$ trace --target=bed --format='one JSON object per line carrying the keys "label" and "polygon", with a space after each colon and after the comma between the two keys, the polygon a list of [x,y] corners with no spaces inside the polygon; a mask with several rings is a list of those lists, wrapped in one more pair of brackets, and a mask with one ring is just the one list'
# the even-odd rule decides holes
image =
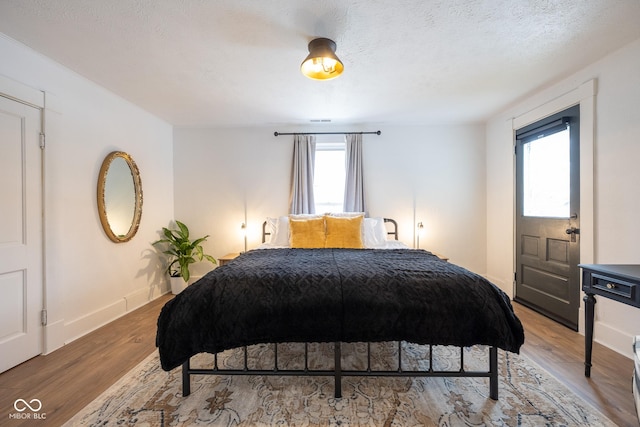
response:
{"label": "bed", "polygon": [[[312,218],[317,223],[300,233],[298,221],[307,223],[313,220],[281,217],[274,226],[264,225],[262,248],[245,252],[225,266],[214,269],[166,304],[159,315],[156,341],[163,370],[169,371],[182,365],[183,395],[190,394],[191,375],[302,375],[334,377],[334,397],[341,397],[341,380],[343,376],[460,376],[489,378],[490,398],[498,399],[497,348],[517,353],[524,341],[524,332],[506,294],[482,277],[454,264],[444,261],[428,251],[411,249],[397,241],[397,224],[393,220],[373,219],[365,224],[365,218],[341,217],[337,220],[324,216]],[[341,366],[341,343],[398,342],[398,369],[374,370],[368,365],[364,370],[343,370]],[[427,370],[404,370],[402,363],[402,342],[424,345],[450,345],[460,347],[460,368],[455,371],[437,371],[430,362]],[[280,369],[278,365],[278,345],[283,343],[334,343],[334,369],[312,369],[306,362],[308,344],[304,346],[305,367],[296,370]],[[274,344],[274,363],[272,369],[251,369],[247,364],[247,345]],[[468,371],[464,369],[462,348],[475,345],[488,346],[489,368],[485,371]],[[236,370],[219,368],[215,354],[234,348],[244,348],[245,366]],[[214,366],[206,369],[190,367],[190,358],[199,353],[214,353]],[[314,242],[293,239],[299,234],[307,236],[315,232]],[[343,236],[359,229],[360,243]],[[281,228],[287,221],[290,225],[288,244]],[[357,226],[343,227],[348,221],[361,223]],[[329,243],[331,231],[338,232]],[[316,225],[324,223],[322,234]]]}

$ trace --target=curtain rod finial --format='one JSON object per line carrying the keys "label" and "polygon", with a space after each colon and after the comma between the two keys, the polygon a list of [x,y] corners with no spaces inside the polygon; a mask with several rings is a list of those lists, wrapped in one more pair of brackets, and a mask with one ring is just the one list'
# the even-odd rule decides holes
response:
{"label": "curtain rod finial", "polygon": [[274,137],[275,135],[277,137],[279,134],[276,130],[274,133]]}

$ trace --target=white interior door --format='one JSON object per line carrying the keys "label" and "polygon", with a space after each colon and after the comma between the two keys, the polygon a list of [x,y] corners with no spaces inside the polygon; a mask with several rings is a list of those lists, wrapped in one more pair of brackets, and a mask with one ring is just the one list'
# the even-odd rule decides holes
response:
{"label": "white interior door", "polygon": [[40,135],[41,127],[40,110],[0,96],[0,373],[42,352],[42,340],[41,312],[43,307],[42,234],[42,196]]}

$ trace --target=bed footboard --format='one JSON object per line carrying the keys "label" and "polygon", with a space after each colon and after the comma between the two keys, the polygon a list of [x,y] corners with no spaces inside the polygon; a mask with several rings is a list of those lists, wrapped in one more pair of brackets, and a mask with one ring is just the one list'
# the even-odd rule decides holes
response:
{"label": "bed footboard", "polygon": [[497,347],[489,347],[489,371],[468,371],[464,369],[464,355],[463,348],[460,348],[460,370],[442,371],[433,369],[433,346],[429,345],[429,355],[430,361],[428,370],[403,370],[402,365],[402,344],[398,341],[398,357],[397,370],[372,370],[371,365],[371,344],[367,343],[367,368],[363,370],[343,370],[341,362],[341,342],[334,343],[334,369],[308,369],[308,344],[304,344],[304,369],[278,369],[278,345],[274,343],[274,364],[273,369],[249,369],[248,364],[247,347],[244,347],[244,367],[240,369],[228,369],[218,367],[217,353],[214,357],[214,367],[209,369],[191,369],[189,359],[182,366],[183,397],[191,394],[190,375],[253,375],[276,376],[334,376],[334,395],[337,399],[342,397],[342,377],[347,376],[388,377],[484,377],[489,378],[489,395],[491,399],[498,400],[498,372]]}

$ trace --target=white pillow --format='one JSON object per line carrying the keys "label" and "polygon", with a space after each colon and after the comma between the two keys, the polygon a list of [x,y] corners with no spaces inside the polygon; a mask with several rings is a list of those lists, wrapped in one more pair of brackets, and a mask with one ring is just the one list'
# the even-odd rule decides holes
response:
{"label": "white pillow", "polygon": [[289,214],[288,217],[293,219],[295,220],[299,220],[314,219],[321,218],[325,215],[321,214]]}
{"label": "white pillow", "polygon": [[[291,215],[274,218],[267,218],[267,230],[270,234],[268,243],[274,246],[286,247],[290,247],[289,236],[289,218],[298,219],[306,219],[322,217],[324,215],[318,214],[289,214]],[[365,248],[373,248],[386,246],[387,239],[387,231],[383,217],[377,217],[375,218],[364,218],[363,225],[363,243]],[[328,215],[339,217],[353,217],[364,214],[361,212],[348,212],[346,213],[332,213]]]}
{"label": "white pillow", "polygon": [[383,217],[378,217],[374,218],[364,218],[364,244],[365,248],[371,248],[380,247],[385,245],[387,241],[387,232]]}
{"label": "white pillow", "polygon": [[333,213],[328,213],[327,215],[335,217],[349,217],[365,216],[365,212],[335,212]]}
{"label": "white pillow", "polygon": [[271,232],[269,243],[273,245],[278,246],[289,247],[289,218],[286,216],[282,216],[278,218],[267,218],[267,225],[270,226],[270,222],[273,223],[273,229],[269,228],[270,234]]}
{"label": "white pillow", "polygon": [[269,233],[269,235],[265,242],[266,243],[271,243],[274,241],[277,228],[278,224],[278,218],[275,218],[267,217],[266,222],[266,227],[265,231]]}

